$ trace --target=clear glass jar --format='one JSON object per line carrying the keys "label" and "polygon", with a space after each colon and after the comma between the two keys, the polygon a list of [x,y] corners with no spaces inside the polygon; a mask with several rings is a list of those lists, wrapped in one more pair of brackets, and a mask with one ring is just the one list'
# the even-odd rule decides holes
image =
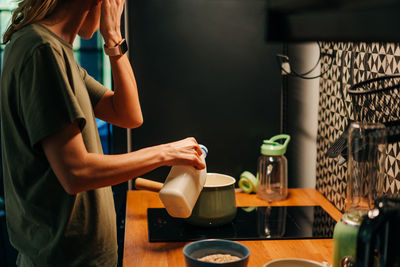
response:
{"label": "clear glass jar", "polygon": [[[283,200],[287,198],[288,192],[287,164],[287,160],[284,154],[291,136],[283,134],[282,135],[278,135],[266,141],[265,139],[261,147],[261,155],[258,159],[258,165],[257,172],[259,183],[257,191],[258,196],[262,199],[270,202]],[[279,139],[286,139],[283,145],[275,141]]]}

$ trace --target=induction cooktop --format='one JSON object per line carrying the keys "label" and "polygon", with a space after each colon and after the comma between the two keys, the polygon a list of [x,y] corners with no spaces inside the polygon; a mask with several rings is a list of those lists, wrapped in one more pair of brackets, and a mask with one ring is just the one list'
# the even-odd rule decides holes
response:
{"label": "induction cooktop", "polygon": [[191,225],[184,219],[171,217],[164,208],[149,208],[147,211],[149,242],[167,242],[192,241],[211,238],[217,238],[235,240],[258,240],[299,239],[319,239],[332,238],[334,228],[336,221],[324,210],[319,206],[263,206],[261,207],[238,207],[236,216],[233,221],[225,225],[214,227],[202,227]]}

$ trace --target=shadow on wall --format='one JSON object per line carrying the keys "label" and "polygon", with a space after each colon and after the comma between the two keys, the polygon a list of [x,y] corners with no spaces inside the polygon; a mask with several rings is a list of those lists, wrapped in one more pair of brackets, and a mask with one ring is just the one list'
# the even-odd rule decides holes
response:
{"label": "shadow on wall", "polygon": [[[291,142],[288,147],[286,155],[288,160],[288,184],[289,188],[315,188],[316,180],[316,152],[318,116],[319,76],[321,72],[319,61],[321,57],[321,52],[318,43],[310,43],[290,44],[287,47],[287,54],[290,65],[289,69],[287,73],[283,72],[283,85],[282,91],[283,95],[282,112],[282,131],[291,135]],[[298,74],[308,73],[306,75],[293,75]]]}

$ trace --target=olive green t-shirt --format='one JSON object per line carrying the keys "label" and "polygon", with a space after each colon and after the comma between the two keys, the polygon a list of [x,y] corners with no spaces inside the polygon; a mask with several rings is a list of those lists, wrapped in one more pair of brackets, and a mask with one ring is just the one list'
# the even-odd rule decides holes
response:
{"label": "olive green t-shirt", "polygon": [[74,58],[72,46],[40,24],[33,24],[14,33],[10,42],[5,48],[1,84],[1,132],[4,184],[7,225],[11,243],[19,252],[17,263],[21,266],[45,267],[50,266],[108,266],[117,266],[116,218],[112,192],[110,187],[87,191],[73,195],[66,193],[51,168],[40,145],[41,140],[74,121],[78,121],[87,151],[93,153],[103,153],[93,111],[94,107],[107,90],[78,65]]}

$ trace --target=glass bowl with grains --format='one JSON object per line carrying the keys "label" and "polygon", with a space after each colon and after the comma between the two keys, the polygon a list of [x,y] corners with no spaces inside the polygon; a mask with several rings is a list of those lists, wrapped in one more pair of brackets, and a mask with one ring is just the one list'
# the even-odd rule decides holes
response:
{"label": "glass bowl with grains", "polygon": [[220,239],[205,239],[203,240],[195,241],[188,244],[183,248],[183,252],[185,259],[186,267],[197,267],[218,266],[241,267],[245,267],[247,266],[250,254],[250,250],[244,245],[238,242],[228,240]]}

